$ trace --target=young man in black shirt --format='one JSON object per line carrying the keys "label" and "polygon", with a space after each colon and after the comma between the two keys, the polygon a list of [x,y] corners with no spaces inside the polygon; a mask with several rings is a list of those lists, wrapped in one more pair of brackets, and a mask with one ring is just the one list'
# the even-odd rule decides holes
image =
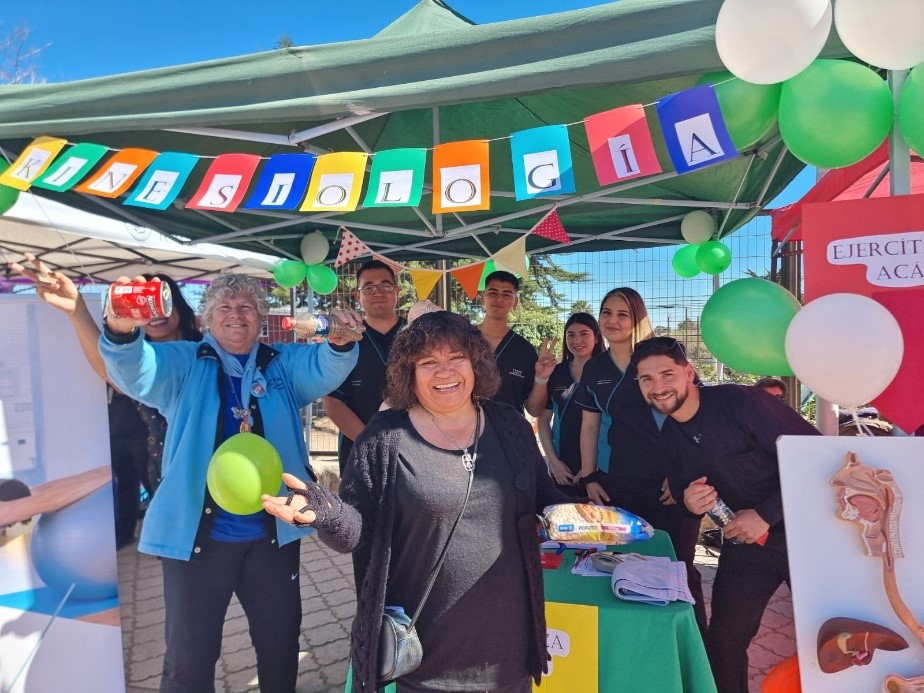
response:
{"label": "young man in black shirt", "polygon": [[668,475],[672,492],[695,515],[705,514],[721,498],[736,515],[723,529],[725,539],[712,592],[712,614],[705,643],[719,693],[748,693],[748,646],[758,630],[767,603],[782,581],[789,581],[776,441],[780,435],[819,435],[818,431],[787,405],[758,388],[732,385],[699,388],[694,385],[695,373],[678,341],[669,337],[655,337],[638,343],[632,357],[642,393],[649,405],[668,417],[661,430],[668,447]]}
{"label": "young man in black shirt", "polygon": [[389,265],[377,260],[369,260],[357,270],[355,296],[364,311],[366,332],[359,344],[359,354],[357,364],[341,386],[323,398],[326,413],[340,431],[339,444],[339,463],[341,475],[355,438],[382,405],[385,380],[385,371],[389,353],[394,339],[404,322],[396,313],[398,295],[395,276]]}
{"label": "young man in black shirt", "polygon": [[541,354],[523,337],[510,329],[508,321],[510,312],[516,308],[518,300],[519,280],[512,273],[500,270],[488,274],[486,278],[482,299],[485,315],[483,322],[477,327],[494,350],[496,361],[502,380],[499,390],[492,399],[510,404],[522,411],[524,407],[532,416],[538,416],[544,409],[548,399],[547,382],[557,362],[554,354],[557,338],[542,344]]}

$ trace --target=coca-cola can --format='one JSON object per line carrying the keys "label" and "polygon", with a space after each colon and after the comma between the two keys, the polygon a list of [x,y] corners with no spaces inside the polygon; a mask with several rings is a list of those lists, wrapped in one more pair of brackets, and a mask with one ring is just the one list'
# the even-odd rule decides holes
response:
{"label": "coca-cola can", "polygon": [[172,312],[172,296],[169,283],[157,280],[135,282],[127,284],[112,284],[109,289],[109,309],[114,316],[123,318],[146,319],[168,318]]}

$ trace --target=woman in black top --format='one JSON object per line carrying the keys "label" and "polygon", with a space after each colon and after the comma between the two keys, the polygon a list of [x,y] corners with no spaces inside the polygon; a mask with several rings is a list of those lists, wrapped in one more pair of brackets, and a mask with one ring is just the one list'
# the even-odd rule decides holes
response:
{"label": "woman in black top", "polygon": [[574,480],[580,476],[581,468],[580,433],[581,429],[581,409],[574,401],[585,363],[593,356],[602,352],[605,348],[599,326],[595,318],[587,313],[579,312],[571,315],[565,323],[562,362],[556,366],[549,379],[548,387],[549,395],[548,403],[538,419],[538,434],[547,458],[552,475],[560,489],[571,495],[585,495]]}

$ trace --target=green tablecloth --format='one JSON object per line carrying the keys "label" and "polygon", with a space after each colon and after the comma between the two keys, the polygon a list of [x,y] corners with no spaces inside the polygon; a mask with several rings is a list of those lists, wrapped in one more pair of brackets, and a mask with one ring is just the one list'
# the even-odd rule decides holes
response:
{"label": "green tablecloth", "polygon": [[[691,604],[675,602],[662,607],[619,600],[613,595],[609,579],[602,577],[584,577],[570,572],[576,558],[575,551],[567,550],[558,569],[544,571],[550,646],[553,656],[553,676],[547,679],[539,690],[548,691],[586,689],[587,683],[556,681],[555,671],[565,672],[565,662],[554,655],[556,648],[551,639],[560,627],[567,631],[569,619],[562,619],[572,605],[596,606],[598,655],[597,690],[624,693],[717,693]],[[610,547],[610,550],[675,557],[669,536],[658,530],[652,540],[620,547]],[[575,641],[572,637],[568,659],[575,656]]]}

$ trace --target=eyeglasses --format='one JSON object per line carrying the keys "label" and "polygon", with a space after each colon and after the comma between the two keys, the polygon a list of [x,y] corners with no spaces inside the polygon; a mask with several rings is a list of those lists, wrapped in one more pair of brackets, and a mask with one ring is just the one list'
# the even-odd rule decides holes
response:
{"label": "eyeglasses", "polygon": [[395,284],[384,282],[379,284],[368,284],[359,288],[358,291],[365,295],[372,295],[376,293],[390,294],[395,291]]}

